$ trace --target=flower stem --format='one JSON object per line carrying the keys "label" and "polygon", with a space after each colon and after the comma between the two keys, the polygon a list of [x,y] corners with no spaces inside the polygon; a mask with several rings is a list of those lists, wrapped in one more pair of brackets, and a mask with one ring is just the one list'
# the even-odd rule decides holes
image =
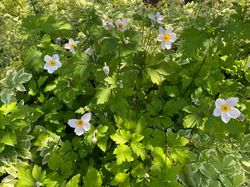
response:
{"label": "flower stem", "polygon": [[197,71],[195,73],[191,81],[182,94],[181,97],[183,97],[186,93],[192,84],[195,79],[198,75],[200,71],[205,63],[206,57],[207,57],[206,55],[203,59],[201,64]]}

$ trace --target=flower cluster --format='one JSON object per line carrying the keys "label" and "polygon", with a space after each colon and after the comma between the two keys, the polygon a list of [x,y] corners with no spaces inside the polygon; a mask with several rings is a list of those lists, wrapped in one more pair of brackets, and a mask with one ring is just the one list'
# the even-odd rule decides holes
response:
{"label": "flower cluster", "polygon": [[[52,55],[54,56],[45,55],[44,60],[47,63],[44,65],[44,69],[48,71],[48,73],[50,73],[51,74],[62,66],[61,62],[59,60],[59,55],[57,54]],[[75,48],[76,48],[78,43],[80,42],[76,41],[72,40],[74,39],[69,39],[69,41],[66,45],[65,43],[65,48],[67,49],[74,54],[76,53]]]}
{"label": "flower cluster", "polygon": [[[218,98],[215,102],[215,108],[212,114],[217,117],[221,117],[221,119],[224,123],[228,123],[231,118],[235,119],[239,118],[240,121],[244,120],[244,115],[235,107],[239,99],[235,97],[231,97],[225,100]],[[73,128],[76,135],[80,136],[84,134],[84,132],[90,130],[90,124],[89,122],[91,118],[91,113],[86,113],[79,119],[68,119],[68,125]],[[157,41],[161,42],[161,48],[169,50],[172,47],[172,43],[176,41],[177,38],[175,33],[173,32],[174,28],[170,26],[166,29],[159,27],[159,34],[157,38]],[[59,69],[62,65],[57,54],[55,54],[52,56],[47,55],[43,58],[46,63],[43,68],[49,72],[50,74]],[[164,16],[161,15],[160,12],[155,13],[157,14],[151,13],[147,16],[152,22],[153,27],[157,24],[163,24]],[[115,21],[115,26],[118,31],[124,32],[127,28],[127,19],[119,19]],[[65,49],[68,49],[71,53],[75,54],[77,45],[80,42],[69,39],[68,43],[65,44]],[[103,71],[106,76],[109,76],[110,71],[109,67],[105,61],[103,68]],[[86,55],[91,56],[93,55],[93,48],[87,48],[84,52]],[[108,23],[104,20],[102,20],[104,26],[108,26],[110,30],[114,28],[113,23]],[[95,143],[97,142],[96,135],[96,130],[93,135],[92,142]],[[123,88],[123,82],[121,79],[118,83],[120,88]],[[126,38],[124,41],[125,45],[129,43],[129,40]],[[194,104],[199,105],[199,101],[195,100]],[[248,63],[246,67],[250,67],[250,63]]]}

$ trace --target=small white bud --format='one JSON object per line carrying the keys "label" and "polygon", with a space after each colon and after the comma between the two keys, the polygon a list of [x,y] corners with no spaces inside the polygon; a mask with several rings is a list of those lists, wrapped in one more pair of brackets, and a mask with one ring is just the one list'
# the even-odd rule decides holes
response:
{"label": "small white bud", "polygon": [[93,53],[93,49],[91,48],[89,48],[85,50],[84,53],[89,56],[91,56]]}
{"label": "small white bud", "polygon": [[108,25],[107,24],[106,20],[102,19],[101,19],[103,27],[104,26]]}
{"label": "small white bud", "polygon": [[95,144],[96,144],[97,140],[98,139],[94,136],[93,138],[92,136],[92,143]]}
{"label": "small white bud", "polygon": [[114,28],[114,25],[112,23],[108,23],[107,26],[109,30],[110,28],[110,30]]}
{"label": "small white bud", "polygon": [[240,112],[240,116],[238,117],[241,122],[243,122],[245,119],[245,115],[241,113]]}
{"label": "small white bud", "polygon": [[40,187],[40,185],[41,185],[39,181],[36,181],[35,185],[36,187]]}
{"label": "small white bud", "polygon": [[199,104],[200,106],[200,100],[197,98],[196,98],[192,100],[193,103],[198,106]]}
{"label": "small white bud", "polygon": [[147,174],[146,172],[144,175],[144,178],[148,178],[149,176],[148,172]]}
{"label": "small white bud", "polygon": [[119,80],[119,84],[118,82],[120,88],[123,88],[124,87],[123,80]]}
{"label": "small white bud", "polygon": [[125,41],[124,39],[124,44],[129,44],[129,40],[127,38]]}
{"label": "small white bud", "polygon": [[55,43],[60,44],[62,40],[60,37],[57,37],[55,41]]}
{"label": "small white bud", "polygon": [[110,72],[109,68],[105,62],[104,68],[103,66],[103,70],[106,76],[107,75],[108,77],[109,73],[109,70]]}

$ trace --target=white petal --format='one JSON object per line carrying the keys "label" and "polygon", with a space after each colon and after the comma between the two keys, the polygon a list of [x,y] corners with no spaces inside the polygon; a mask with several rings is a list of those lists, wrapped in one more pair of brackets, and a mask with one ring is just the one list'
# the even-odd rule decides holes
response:
{"label": "white petal", "polygon": [[157,17],[161,16],[159,11],[158,13],[157,11],[156,16]]}
{"label": "white petal", "polygon": [[161,34],[159,34],[157,38],[158,41],[163,41],[163,35]]}
{"label": "white petal", "polygon": [[56,63],[58,68],[57,69],[61,67],[62,65],[60,61],[57,61]]}
{"label": "white petal", "polygon": [[83,133],[84,135],[84,129],[80,127],[76,127],[74,131],[76,134],[76,135],[81,136]]}
{"label": "white petal", "polygon": [[49,67],[47,70],[49,74],[51,74],[56,70],[53,68]]}
{"label": "white petal", "polygon": [[86,122],[89,122],[91,118],[91,113],[89,112],[85,114],[80,118]]}
{"label": "white petal", "polygon": [[159,33],[163,35],[165,32],[165,31],[161,26],[159,29]]}
{"label": "white petal", "polygon": [[115,22],[115,23],[118,27],[119,23],[123,22],[119,19]]}
{"label": "white petal", "polygon": [[162,49],[164,50],[166,47],[166,42],[164,41],[162,41],[161,44]]}
{"label": "white petal", "polygon": [[213,112],[213,115],[217,117],[220,116],[221,116],[221,109],[216,107]]}
{"label": "white petal", "polygon": [[223,99],[217,98],[219,99],[216,99],[215,103],[216,107],[220,108],[222,105],[226,104],[225,100]]}
{"label": "white petal", "polygon": [[69,120],[68,121],[68,125],[73,128],[76,128],[76,125],[77,119],[71,119]]}
{"label": "white petal", "polygon": [[55,60],[59,60],[59,58],[58,54],[55,54],[51,57]]}
{"label": "white petal", "polygon": [[44,65],[44,69],[46,69],[46,70],[50,67],[49,63],[47,63]]}
{"label": "white petal", "polygon": [[171,42],[175,42],[176,40],[176,35],[177,34],[173,33],[168,34],[170,35],[170,40]]}
{"label": "white petal", "polygon": [[171,50],[172,45],[173,44],[169,41],[167,42],[165,42],[165,48],[169,50],[170,48]]}
{"label": "white petal", "polygon": [[237,108],[231,107],[230,111],[228,112],[227,113],[229,117],[235,119],[239,117],[241,113]]}
{"label": "white petal", "polygon": [[149,19],[150,19],[154,21],[155,19],[155,15],[152,13],[151,13],[148,15]]}
{"label": "white petal", "polygon": [[44,60],[45,62],[49,62],[52,58],[51,56],[47,55],[45,55]]}
{"label": "white petal", "polygon": [[228,123],[230,120],[230,118],[227,114],[227,113],[222,112],[221,114],[221,118],[224,123]]}
{"label": "white petal", "polygon": [[69,51],[74,54],[76,53],[75,49],[74,48],[70,48]]}
{"label": "white petal", "polygon": [[226,103],[232,107],[234,107],[238,102],[239,98],[235,97],[231,97],[227,99],[226,98]]}
{"label": "white petal", "polygon": [[74,45],[75,43],[73,39],[69,39],[69,44],[73,43]]}
{"label": "white petal", "polygon": [[171,33],[173,31],[173,27],[171,25],[170,27],[166,29],[166,32]]}
{"label": "white petal", "polygon": [[122,21],[125,27],[126,24],[126,21],[128,20],[124,19]]}
{"label": "white petal", "polygon": [[165,18],[161,16],[157,18],[157,22],[160,24],[162,24],[164,19]]}
{"label": "white petal", "polygon": [[90,123],[86,122],[88,123],[84,124],[83,129],[86,131],[90,130]]}
{"label": "white petal", "polygon": [[71,48],[69,43],[67,43],[66,45],[65,43],[65,48],[68,49],[70,49]]}

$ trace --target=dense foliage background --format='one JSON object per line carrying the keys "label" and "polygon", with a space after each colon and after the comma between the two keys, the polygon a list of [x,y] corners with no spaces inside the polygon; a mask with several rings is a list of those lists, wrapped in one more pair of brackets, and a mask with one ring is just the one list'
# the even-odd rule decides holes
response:
{"label": "dense foliage background", "polygon": [[[211,0],[194,2],[171,0],[154,1],[124,0],[94,1],[88,0],[17,0],[13,1],[3,0],[0,3],[0,100],[0,170],[1,186],[54,186],[85,186],[89,187],[108,186],[165,186],[169,187],[188,186],[194,187],[202,186],[219,187],[250,186],[250,136],[249,132],[250,98],[250,15],[249,0]],[[226,99],[231,97],[240,98],[236,106],[242,114],[237,118],[225,123],[213,114],[217,98]],[[168,29],[171,25],[174,29],[177,39],[169,50],[161,48],[161,44],[157,39],[160,27]],[[79,119],[85,114],[91,112],[90,129],[80,136],[76,135],[73,128],[68,125],[69,119]],[[51,56],[55,54],[59,55],[62,66],[51,74],[44,68],[46,55]],[[159,12],[164,17],[163,24],[150,19],[148,14]],[[64,48],[71,38],[78,42],[74,53]],[[115,23],[119,20],[126,19],[124,31]]]}

